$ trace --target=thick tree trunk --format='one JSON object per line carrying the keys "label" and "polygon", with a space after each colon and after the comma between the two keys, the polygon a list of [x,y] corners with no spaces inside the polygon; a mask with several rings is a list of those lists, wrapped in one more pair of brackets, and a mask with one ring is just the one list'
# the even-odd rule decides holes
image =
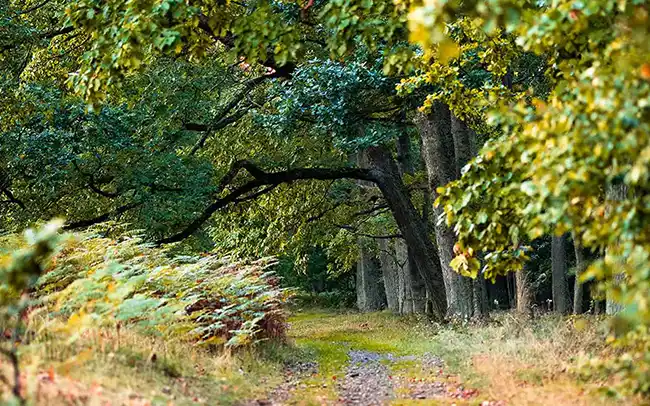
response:
{"label": "thick tree trunk", "polygon": [[436,319],[443,319],[447,305],[439,258],[433,244],[429,239],[421,217],[413,205],[407,190],[401,178],[396,164],[385,147],[370,147],[367,152],[373,167],[372,174],[388,205],[409,248],[426,288],[429,300],[431,315]]}
{"label": "thick tree trunk", "polygon": [[562,236],[552,236],[552,293],[553,307],[554,311],[563,314],[569,313],[569,292],[567,280],[567,266],[566,247],[567,239],[566,234]]}
{"label": "thick tree trunk", "polygon": [[603,313],[602,307],[602,301],[600,300],[595,300],[594,303],[594,314],[599,315]]}
{"label": "thick tree trunk", "polygon": [[[419,114],[415,121],[422,139],[423,155],[428,174],[429,186],[432,196],[437,197],[436,189],[458,178],[460,174],[460,168],[470,158],[471,146],[469,139],[471,132],[464,124],[454,118],[445,104],[436,101],[433,105],[429,114]],[[469,317],[472,313],[472,284],[452,269],[450,263],[454,256],[453,249],[456,242],[456,238],[452,230],[443,222],[444,212],[441,207],[434,208],[436,239],[447,295],[447,315],[454,318],[459,317]],[[457,136],[455,141],[453,131],[455,131]]]}
{"label": "thick tree trunk", "polygon": [[357,306],[360,311],[364,312],[380,310],[384,307],[385,299],[383,292],[383,287],[381,283],[381,273],[379,261],[363,244],[359,243],[359,258],[357,264],[356,278]]}
{"label": "thick tree trunk", "polygon": [[397,269],[397,314],[409,314],[414,312],[414,306],[413,306],[410,275],[410,271],[408,268],[408,261],[409,263],[407,247],[403,240],[395,240],[394,247]]}
{"label": "thick tree trunk", "polygon": [[[415,264],[412,253],[403,239],[395,240],[395,251],[399,265],[398,272],[398,282],[399,310],[400,314],[423,313],[426,311],[426,305],[427,295],[424,283]],[[411,146],[411,141],[407,131],[403,131],[398,137],[396,145],[397,153],[397,163],[399,175],[403,178],[405,174],[413,174],[415,164]],[[422,220],[426,232],[427,216],[427,211],[430,204],[426,202],[429,196],[425,194],[425,200]]]}
{"label": "thick tree trunk", "polygon": [[485,292],[485,283],[484,279],[478,277],[472,281],[472,303],[473,307],[472,312],[474,318],[478,319],[482,319],[488,316],[488,312],[486,300],[484,300]]}
{"label": "thick tree trunk", "polygon": [[587,266],[587,261],[585,257],[585,252],[579,239],[580,237],[574,233],[573,237],[576,260],[576,271],[574,287],[573,314],[580,314],[583,312],[584,290],[584,286],[580,279],[580,278]]}
{"label": "thick tree trunk", "polygon": [[[452,114],[451,117],[451,132],[454,148],[454,153],[456,168],[456,178],[462,177],[462,170],[468,163],[478,152],[477,139],[476,133],[464,122]],[[471,303],[473,307],[468,311],[476,318],[483,318],[488,316],[489,312],[489,307],[487,301],[487,292],[484,278],[479,274],[474,282],[469,278],[460,276],[459,291],[461,297],[460,306],[466,306]]]}
{"label": "thick tree trunk", "polygon": [[[479,274],[475,280],[473,285],[474,305],[474,317],[481,319],[489,317],[490,305],[488,294],[487,280],[485,279],[483,275]],[[462,169],[471,159],[477,155],[480,147],[478,138],[475,132],[467,127],[465,123],[463,123],[464,128],[466,128],[471,131],[468,135],[470,148],[469,149],[469,154],[466,161],[457,159],[457,163],[459,170],[459,176],[462,176]],[[462,140],[460,136],[455,136],[455,147],[457,157],[462,155],[462,153],[456,145],[460,145]],[[460,134],[460,130],[454,133]]]}
{"label": "thick tree trunk", "polygon": [[404,300],[400,298],[399,275],[400,270],[398,261],[394,247],[390,240],[386,239],[379,239],[378,244],[380,251],[379,257],[381,266],[381,270],[385,292],[387,307],[391,312],[398,314],[400,313],[400,301]]}

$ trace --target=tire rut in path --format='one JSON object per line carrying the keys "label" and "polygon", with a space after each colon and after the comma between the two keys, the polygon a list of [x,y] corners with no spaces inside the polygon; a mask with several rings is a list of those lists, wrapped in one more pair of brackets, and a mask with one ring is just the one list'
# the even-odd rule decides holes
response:
{"label": "tire rut in path", "polygon": [[350,359],[344,380],[339,385],[339,402],[344,405],[365,405],[372,406],[385,404],[392,398],[393,392],[393,386],[389,368],[382,361],[388,359],[384,355],[362,350],[351,350],[348,353]]}
{"label": "tire rut in path", "polygon": [[383,354],[362,350],[352,350],[347,353],[350,359],[344,380],[338,385],[339,393],[339,405],[361,405],[368,406],[385,405],[397,397],[405,399],[431,399],[443,396],[445,392],[445,383],[435,380],[429,380],[409,381],[404,378],[393,380],[391,373],[390,364],[400,361],[410,361],[417,362],[424,371],[434,371],[442,366],[442,361],[438,358],[427,354],[421,357],[411,356],[396,357],[391,354]]}

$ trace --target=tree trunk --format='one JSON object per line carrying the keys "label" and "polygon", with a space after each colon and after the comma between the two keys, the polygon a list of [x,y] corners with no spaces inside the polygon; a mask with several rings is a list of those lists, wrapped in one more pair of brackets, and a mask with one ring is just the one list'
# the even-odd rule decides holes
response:
{"label": "tree trunk", "polygon": [[[451,117],[451,130],[454,146],[454,151],[456,166],[456,178],[462,177],[462,170],[468,163],[478,152],[478,142],[476,134],[467,124],[452,114]],[[479,274],[476,281],[470,282],[471,286],[465,288],[471,290],[473,309],[472,311],[475,318],[484,318],[488,316],[489,312],[489,306],[487,296],[486,282],[482,275]],[[461,276],[461,279],[470,279]],[[461,284],[468,282],[461,282]]]}
{"label": "tree trunk", "polygon": [[506,291],[508,299],[508,308],[515,308],[515,304],[514,297],[513,289],[511,286],[511,279],[512,279],[510,274],[506,274],[505,277]]}
{"label": "tree trunk", "polygon": [[[421,313],[425,313],[427,296],[426,288],[417,268],[412,254],[403,238],[395,241],[395,250],[399,265],[398,272],[398,287],[400,307],[399,314]],[[403,131],[398,137],[396,142],[397,156],[397,163],[399,175],[403,178],[405,174],[413,174],[415,169],[414,154],[412,153],[411,142],[407,131]],[[427,231],[427,213],[430,202],[426,203],[429,197],[426,193],[425,198],[422,223],[424,224],[425,231]]]}
{"label": "tree trunk", "polygon": [[424,313],[426,306],[426,288],[417,267],[409,254],[408,248],[405,242],[401,239],[395,241],[395,249],[399,267],[398,278],[398,290],[399,312],[401,314]]}
{"label": "tree trunk", "polygon": [[[470,130],[460,122],[454,119],[454,128],[457,134],[456,143],[452,132],[452,116],[447,106],[439,102],[434,102],[429,115],[419,114],[415,121],[422,139],[423,155],[428,174],[429,188],[433,197],[437,197],[436,189],[458,178],[460,171],[461,162],[465,162],[470,158],[471,148],[469,140]],[[444,222],[444,211],[441,206],[434,208],[436,240],[447,294],[447,315],[454,318],[471,316],[472,310],[471,300],[472,296],[471,283],[451,269],[450,263],[454,256],[453,249],[456,242],[456,238],[453,232]]]}
{"label": "tree trunk", "polygon": [[431,315],[436,319],[440,320],[444,317],[447,304],[439,257],[433,244],[429,239],[421,217],[413,205],[407,190],[401,179],[396,163],[385,147],[370,147],[367,152],[373,167],[372,173],[392,213],[409,248],[415,263],[425,285],[430,304]]}
{"label": "tree trunk", "polygon": [[594,313],[595,315],[599,315],[602,314],[602,301],[600,300],[595,300],[594,303]]}
{"label": "tree trunk", "polygon": [[359,258],[357,264],[356,278],[357,306],[359,310],[363,312],[376,311],[382,309],[385,302],[385,298],[383,294],[383,287],[381,284],[381,273],[378,259],[372,255],[366,247],[359,241]]}
{"label": "tree trunk", "polygon": [[523,269],[515,273],[516,285],[516,308],[517,314],[521,317],[530,317],[532,313],[532,291],[530,281],[530,273],[528,267],[525,265]]}
{"label": "tree trunk", "polygon": [[584,286],[580,279],[580,278],[587,266],[587,259],[586,261],[584,250],[580,241],[580,237],[574,233],[573,236],[575,256],[576,256],[576,271],[574,287],[573,314],[580,314],[583,312],[584,290]]}
{"label": "tree trunk", "polygon": [[566,234],[562,236],[552,236],[552,293],[553,307],[554,311],[565,315],[569,310],[569,292],[567,280],[567,268],[566,247],[567,239]]}
{"label": "tree trunk", "polygon": [[398,314],[400,313],[400,299],[399,274],[400,270],[397,257],[393,245],[389,239],[380,239],[378,242],[380,252],[379,256],[385,292],[387,307],[391,312]]}
{"label": "tree trunk", "polygon": [[[625,200],[628,192],[626,184],[620,183],[616,183],[608,187],[606,191],[607,197],[608,200],[619,201]],[[613,315],[621,312],[625,306],[612,300],[609,294],[607,294],[605,310],[607,315]],[[614,275],[614,283],[617,284],[623,283],[625,277],[624,273],[619,273]],[[606,257],[610,252],[611,250],[615,250],[618,247],[615,246],[606,248]]]}

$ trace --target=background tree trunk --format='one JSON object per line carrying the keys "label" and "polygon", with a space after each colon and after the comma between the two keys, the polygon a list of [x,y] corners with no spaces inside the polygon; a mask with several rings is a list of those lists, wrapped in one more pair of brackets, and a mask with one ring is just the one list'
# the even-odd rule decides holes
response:
{"label": "background tree trunk", "polygon": [[485,279],[479,276],[472,281],[472,291],[473,299],[472,297],[473,309],[473,317],[477,319],[484,319],[488,317],[489,313],[489,305],[487,295],[487,290],[486,283]]}
{"label": "background tree trunk", "polygon": [[584,290],[584,286],[582,282],[579,281],[580,277],[588,265],[582,245],[579,239],[580,237],[574,233],[573,236],[575,256],[576,256],[576,271],[574,287],[573,312],[575,314],[580,314],[583,312]]}
{"label": "background tree trunk", "polygon": [[417,270],[413,265],[408,253],[408,248],[406,244],[403,240],[399,239],[395,241],[395,251],[398,267],[398,310],[399,314],[423,313],[425,308],[426,290],[423,282]]}
{"label": "background tree trunk", "polygon": [[357,263],[356,278],[357,304],[358,309],[363,312],[374,311],[382,309],[385,303],[384,288],[381,283],[382,278],[379,261],[360,241],[359,246],[359,258]]}
{"label": "background tree trunk", "polygon": [[[425,284],[418,270],[412,253],[403,239],[399,239],[395,241],[395,250],[399,266],[398,273],[398,288],[400,305],[399,310],[399,314],[421,313],[425,313],[427,296]],[[397,155],[397,163],[399,175],[403,178],[405,174],[413,174],[415,170],[416,158],[420,160],[420,156],[412,153],[411,142],[407,131],[403,131],[398,137],[396,145]],[[430,204],[430,197],[426,192],[424,196],[422,220],[425,230],[428,234],[428,212]]]}
{"label": "background tree trunk", "polygon": [[569,310],[569,292],[567,280],[567,262],[566,251],[567,235],[557,236],[552,236],[552,259],[552,293],[553,307],[554,311],[565,315]]}
{"label": "background tree trunk", "polygon": [[398,314],[400,313],[400,305],[399,272],[400,270],[394,246],[389,239],[381,239],[377,241],[380,251],[379,257],[381,266],[381,270],[385,292],[387,307],[391,312]]}
{"label": "background tree trunk", "polygon": [[516,308],[517,314],[521,317],[530,317],[532,313],[532,290],[530,278],[531,278],[530,272],[526,264],[523,269],[515,273],[516,287]]}

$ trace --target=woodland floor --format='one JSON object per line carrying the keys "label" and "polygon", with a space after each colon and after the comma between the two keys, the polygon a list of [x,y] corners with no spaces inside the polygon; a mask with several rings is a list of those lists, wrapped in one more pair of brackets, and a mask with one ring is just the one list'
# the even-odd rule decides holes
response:
{"label": "woodland floor", "polygon": [[[599,384],[580,384],[571,371],[571,362],[584,348],[595,349],[602,341],[601,320],[590,318],[570,319],[548,316],[523,324],[507,313],[496,315],[494,322],[479,326],[439,326],[420,320],[396,317],[386,313],[361,314],[310,310],[295,312],[290,321],[288,345],[267,343],[252,352],[219,355],[185,344],[147,339],[132,333],[101,330],[87,335],[75,354],[52,345],[37,347],[26,356],[25,385],[32,399],[43,405],[186,405],[197,404],[220,405],[458,405],[637,405],[640,401],[606,399],[597,393]],[[54,369],[47,366],[55,358],[70,360]]]}

